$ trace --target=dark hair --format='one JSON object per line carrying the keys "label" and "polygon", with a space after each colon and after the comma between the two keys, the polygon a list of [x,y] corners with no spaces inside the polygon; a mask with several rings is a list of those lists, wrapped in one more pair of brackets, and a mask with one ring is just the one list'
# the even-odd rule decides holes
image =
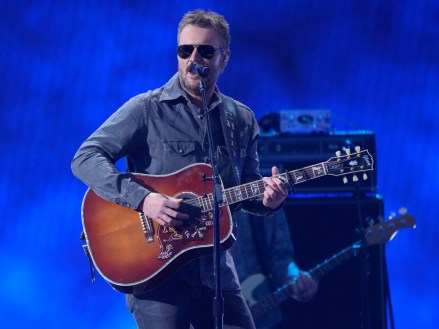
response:
{"label": "dark hair", "polygon": [[221,42],[220,47],[228,49],[230,46],[231,38],[229,30],[229,26],[227,22],[223,16],[217,13],[212,11],[208,11],[197,9],[189,12],[184,15],[179,24],[178,29],[177,41],[178,43],[182,29],[188,25],[192,25],[203,28],[211,28],[217,32]]}

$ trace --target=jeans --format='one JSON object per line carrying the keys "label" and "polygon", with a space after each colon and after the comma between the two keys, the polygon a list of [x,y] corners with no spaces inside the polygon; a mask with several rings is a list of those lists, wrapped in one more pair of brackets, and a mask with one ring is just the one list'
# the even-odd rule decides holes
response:
{"label": "jeans", "polygon": [[[137,323],[138,329],[146,329],[150,328],[159,329],[206,329],[215,327],[215,320],[213,314],[213,303],[214,291],[206,287],[195,287],[190,285],[184,281],[178,280],[170,280],[158,287],[141,295],[126,295],[127,307],[134,317]],[[234,328],[253,329],[255,328],[249,309],[239,290],[223,290],[224,306],[224,315],[223,319],[224,327],[230,329]]]}

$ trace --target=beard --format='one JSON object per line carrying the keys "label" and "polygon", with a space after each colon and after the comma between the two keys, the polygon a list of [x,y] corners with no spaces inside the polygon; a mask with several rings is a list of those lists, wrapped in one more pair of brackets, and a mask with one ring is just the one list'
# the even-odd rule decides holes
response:
{"label": "beard", "polygon": [[[200,87],[200,78],[196,80],[192,79],[192,75],[185,70],[180,70],[179,73],[179,77],[180,83],[183,89],[187,92],[193,95],[200,96],[201,96]],[[209,90],[213,85],[213,81],[212,83],[213,76],[208,76],[204,81],[206,90]]]}

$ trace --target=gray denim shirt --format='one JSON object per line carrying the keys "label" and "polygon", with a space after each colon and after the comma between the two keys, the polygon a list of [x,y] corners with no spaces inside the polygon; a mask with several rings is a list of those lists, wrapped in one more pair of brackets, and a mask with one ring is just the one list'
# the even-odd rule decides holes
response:
{"label": "gray denim shirt", "polygon": [[[180,85],[176,74],[162,87],[133,97],[123,105],[113,114],[81,145],[72,162],[72,172],[96,193],[106,199],[128,208],[137,209],[141,201],[150,191],[137,183],[130,172],[158,175],[169,174],[194,163],[206,162],[208,152],[205,122],[205,115],[200,115],[199,110],[191,103]],[[236,182],[232,164],[225,145],[219,118],[219,113],[223,97],[217,88],[213,100],[208,109],[212,114],[213,134],[217,139],[218,166],[224,187],[229,187],[260,179],[257,149],[257,141],[259,130],[254,114],[249,108],[236,101],[236,112],[239,122],[239,165],[241,182]],[[213,287],[213,268],[211,256],[205,256],[191,262],[184,266],[184,270],[176,272],[174,278],[182,278],[194,284],[201,284]],[[222,256],[223,289],[235,289],[239,286],[231,254],[227,251]],[[262,215],[271,214],[272,210],[263,206],[260,198],[245,201],[240,205],[243,210]],[[122,158],[126,159],[126,172],[120,172],[114,164]]]}

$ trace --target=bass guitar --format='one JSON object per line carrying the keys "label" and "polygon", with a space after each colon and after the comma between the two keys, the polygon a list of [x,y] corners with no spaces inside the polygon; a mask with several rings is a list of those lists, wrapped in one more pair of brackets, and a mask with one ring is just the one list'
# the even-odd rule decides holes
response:
{"label": "bass guitar", "polygon": [[[140,293],[152,288],[159,284],[177,269],[192,259],[210,253],[213,245],[213,194],[212,171],[210,166],[205,164],[195,164],[168,175],[131,174],[136,181],[150,190],[169,196],[184,199],[179,211],[187,213],[191,217],[180,227],[165,227],[158,224],[142,212],[130,209],[104,199],[89,188],[85,194],[82,206],[82,221],[85,239],[84,248],[98,271],[107,282],[117,290],[124,293]],[[279,178],[290,186],[328,175],[343,176],[354,174],[353,181],[358,180],[356,173],[363,172],[363,179],[367,179],[367,171],[373,170],[373,159],[367,150],[356,149],[355,153],[346,152],[344,156],[338,154],[327,161],[280,174]],[[229,205],[262,195],[265,188],[263,179],[222,190],[222,203],[220,207],[220,241],[223,249],[229,248],[235,240],[234,227]]]}
{"label": "bass guitar", "polygon": [[[415,218],[410,215],[403,215],[403,216],[366,228],[364,234],[364,240],[355,243],[329,258],[308,271],[312,277],[318,279],[329,272],[353,257],[357,256],[360,252],[362,248],[368,246],[376,244],[383,244],[391,240],[401,228],[415,228],[416,224]],[[276,290],[275,292],[260,300],[256,300],[252,295],[255,288],[261,284],[266,279],[263,274],[259,273],[251,276],[242,282],[242,291],[255,321],[262,318],[265,314],[277,307],[282,303],[292,296],[293,292],[294,282]]]}

